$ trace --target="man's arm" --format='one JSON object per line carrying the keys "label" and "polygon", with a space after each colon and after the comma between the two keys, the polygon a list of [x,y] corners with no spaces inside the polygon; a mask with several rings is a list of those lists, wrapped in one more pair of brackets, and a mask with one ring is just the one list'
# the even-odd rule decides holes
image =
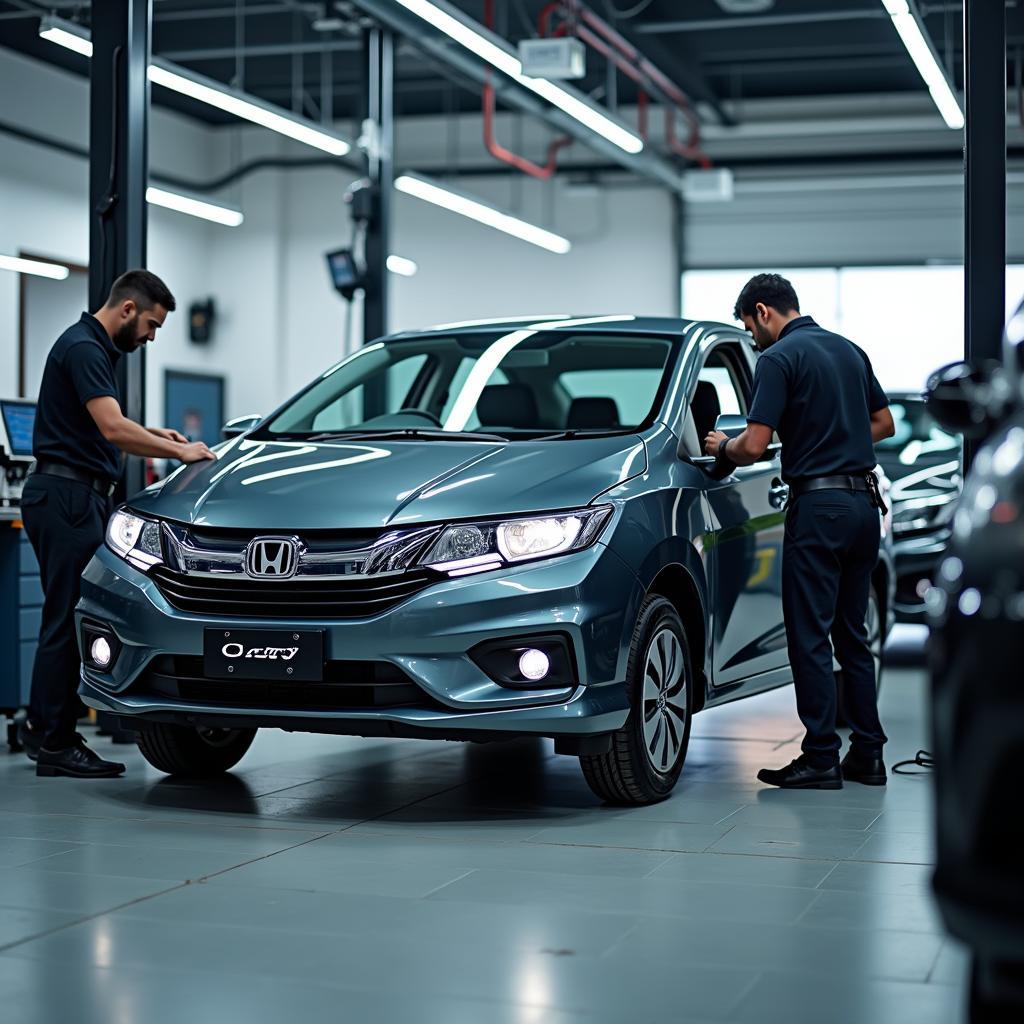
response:
{"label": "man's arm", "polygon": [[871,413],[870,421],[871,425],[872,443],[876,444],[881,440],[895,435],[895,424],[889,407],[885,406]]}
{"label": "man's arm", "polygon": [[187,437],[179,432],[171,428],[147,427],[145,429],[152,435],[185,444],[189,443]]}
{"label": "man's arm", "polygon": [[771,427],[761,423],[749,422],[745,430],[737,437],[729,439],[727,435],[718,431],[713,431],[708,434],[705,441],[705,450],[708,455],[717,457],[721,455],[723,442],[727,442],[724,458],[735,465],[740,466],[751,465],[762,459],[772,440],[773,431]]}
{"label": "man's arm", "polygon": [[171,458],[188,463],[209,459],[216,459],[216,455],[202,442],[182,443],[154,433],[124,416],[117,400],[109,395],[88,400],[86,407],[104,438],[128,454],[160,458]]}

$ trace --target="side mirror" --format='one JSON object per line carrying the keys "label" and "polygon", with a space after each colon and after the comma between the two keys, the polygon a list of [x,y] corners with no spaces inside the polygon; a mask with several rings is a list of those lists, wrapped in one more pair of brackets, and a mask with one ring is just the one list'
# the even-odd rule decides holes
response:
{"label": "side mirror", "polygon": [[229,440],[251,430],[260,422],[262,418],[261,414],[247,414],[242,416],[233,418],[225,423],[222,428],[221,434],[223,440]]}
{"label": "side mirror", "polygon": [[970,439],[980,439],[986,436],[1007,412],[1012,396],[1010,386],[998,363],[990,362],[978,365],[960,361],[940,368],[929,377],[924,395],[926,409],[942,427],[951,433],[959,433]]}
{"label": "side mirror", "polygon": [[739,436],[747,427],[747,421],[745,417],[741,415],[731,414],[723,414],[718,416],[715,425],[715,430],[722,432],[731,438]]}

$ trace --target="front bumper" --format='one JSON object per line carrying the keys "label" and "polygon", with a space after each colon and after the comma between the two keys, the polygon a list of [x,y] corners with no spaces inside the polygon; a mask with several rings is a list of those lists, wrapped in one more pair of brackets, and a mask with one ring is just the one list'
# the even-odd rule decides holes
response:
{"label": "front bumper", "polygon": [[[195,724],[241,725],[360,735],[419,735],[458,738],[510,735],[585,736],[610,732],[622,726],[629,712],[624,681],[629,641],[643,592],[635,575],[616,554],[600,543],[576,554],[477,576],[443,579],[385,613],[367,619],[311,620],[267,619],[200,616],[173,609],[154,582],[103,547],[84,572],[77,616],[109,625],[123,646],[109,674],[83,666],[80,693],[86,705],[127,718]],[[151,666],[168,658],[194,660],[202,655],[204,628],[210,628],[324,630],[325,658],[346,663],[386,663],[399,669],[422,692],[423,700],[411,705],[383,708],[306,706],[278,693],[272,704],[225,697],[224,681],[218,680],[216,699],[208,700],[193,686],[187,698],[153,690]],[[578,685],[562,690],[511,690],[491,680],[466,653],[484,641],[563,632],[572,641]]]}

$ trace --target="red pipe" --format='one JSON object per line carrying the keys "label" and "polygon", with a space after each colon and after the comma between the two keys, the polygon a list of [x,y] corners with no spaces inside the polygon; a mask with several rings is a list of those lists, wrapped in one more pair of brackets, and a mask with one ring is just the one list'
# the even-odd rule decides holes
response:
{"label": "red pipe", "polygon": [[[658,68],[646,58],[616,30],[578,0],[553,0],[542,10],[538,25],[541,36],[548,35],[552,14],[561,10],[579,18],[604,37],[605,42],[580,24],[575,24],[575,34],[584,42],[614,64],[624,74],[640,86],[647,86],[652,83],[685,117],[689,126],[689,137],[686,144],[680,143],[675,132],[675,110],[666,110],[666,143],[673,152],[706,167],[711,167],[711,161],[699,148],[699,123],[688,97]],[[641,99],[638,94],[638,114],[641,119],[641,135],[646,141],[646,96]],[[554,31],[562,35],[570,26],[565,22]],[[622,56],[614,52],[612,46],[619,50]]]}
{"label": "red pipe", "polygon": [[496,139],[494,129],[495,105],[495,90],[489,76],[483,91],[484,143],[489,153],[497,159],[508,164],[525,173],[542,180],[550,179],[556,171],[558,154],[561,149],[573,142],[572,137],[562,136],[552,141],[548,148],[546,163],[542,166],[505,148]]}
{"label": "red pipe", "polygon": [[[496,110],[496,93],[489,74],[483,87],[483,108],[484,142],[487,151],[495,158],[537,179],[546,180],[553,176],[557,168],[558,151],[574,142],[572,136],[564,136],[554,139],[548,147],[546,164],[540,165],[505,148],[496,138],[494,122]],[[494,14],[494,0],[485,0],[485,24],[488,29],[493,28]]]}

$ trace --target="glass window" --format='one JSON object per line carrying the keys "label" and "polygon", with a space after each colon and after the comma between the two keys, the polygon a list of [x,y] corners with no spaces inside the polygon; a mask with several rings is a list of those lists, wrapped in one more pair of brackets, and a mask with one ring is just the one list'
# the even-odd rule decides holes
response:
{"label": "glass window", "polygon": [[303,391],[254,436],[302,437],[321,432],[431,430],[439,434],[480,431],[514,439],[573,429],[577,433],[633,430],[653,416],[677,340],[643,335],[582,335],[568,331],[518,332],[474,332],[448,337],[427,335],[368,346]]}
{"label": "glass window", "polygon": [[[408,405],[412,385],[428,360],[427,354],[417,354],[399,360],[389,366],[369,382],[362,383],[346,391],[314,412],[310,424],[310,429],[315,432],[341,430],[381,415],[397,413]],[[382,393],[375,392],[382,387]]]}
{"label": "glass window", "polygon": [[[964,292],[963,267],[955,266],[896,266],[778,269],[792,282],[800,300],[802,312],[811,315],[821,326],[846,336],[866,352],[884,389],[889,392],[919,391],[934,369],[964,357]],[[730,322],[737,295],[750,277],[764,269],[688,270],[682,280],[682,313],[686,318]],[[1008,319],[1024,295],[1024,266],[1014,265],[1006,268],[1006,315]]]}
{"label": "glass window", "polygon": [[615,371],[605,370],[579,370],[563,373],[559,379],[561,384],[572,400],[581,399],[604,399],[615,403],[616,423],[641,424],[650,412],[652,397],[657,391],[661,376],[661,370],[656,368],[627,368]]}
{"label": "glass window", "polygon": [[731,372],[725,365],[709,365],[702,368],[698,376],[698,380],[708,382],[713,385],[718,395],[719,407],[719,414],[736,415],[743,414],[744,410]]}
{"label": "glass window", "polygon": [[961,441],[940,428],[926,408],[923,401],[909,399],[892,400],[890,407],[894,420],[895,434],[877,443],[876,448],[883,450],[901,450],[905,457],[902,461],[913,463],[921,456],[933,452],[953,451],[959,448]]}

